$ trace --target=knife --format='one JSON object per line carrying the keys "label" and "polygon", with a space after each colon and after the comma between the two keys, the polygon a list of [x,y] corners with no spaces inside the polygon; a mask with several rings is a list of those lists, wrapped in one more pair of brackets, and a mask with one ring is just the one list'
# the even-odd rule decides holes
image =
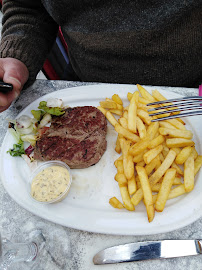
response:
{"label": "knife", "polygon": [[197,255],[202,253],[202,240],[163,240],[161,241],[151,241],[131,243],[107,248],[99,252],[94,256],[93,261],[95,265],[108,264],[112,264],[116,263],[138,261],[156,259],[170,258]]}

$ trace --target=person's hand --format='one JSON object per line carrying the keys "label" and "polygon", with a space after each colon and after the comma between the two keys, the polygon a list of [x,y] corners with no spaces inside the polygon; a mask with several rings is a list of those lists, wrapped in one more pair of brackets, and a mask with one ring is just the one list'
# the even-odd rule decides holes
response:
{"label": "person's hand", "polygon": [[27,68],[24,63],[16,59],[12,58],[0,58],[0,80],[1,80],[6,83],[10,83],[14,86],[12,91],[5,94],[4,94],[0,92],[0,112],[1,112],[7,109],[11,104],[20,94],[20,92],[28,79],[29,73]]}

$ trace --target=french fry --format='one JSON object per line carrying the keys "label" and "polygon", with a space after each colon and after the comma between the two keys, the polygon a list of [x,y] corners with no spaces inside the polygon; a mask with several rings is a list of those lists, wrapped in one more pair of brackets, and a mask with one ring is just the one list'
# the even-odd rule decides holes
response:
{"label": "french fry", "polygon": [[116,169],[117,167],[117,172],[120,173],[124,173],[123,164],[123,160],[117,160],[117,165]]}
{"label": "french fry", "polygon": [[152,90],[152,95],[157,101],[161,101],[168,100],[157,90]]}
{"label": "french fry", "polygon": [[154,158],[160,154],[163,149],[163,146],[161,145],[158,146],[150,150],[143,155],[143,158],[146,164],[149,164]]}
{"label": "french fry", "polygon": [[192,153],[187,159],[184,164],[184,181],[185,191],[187,192],[191,192],[189,191],[193,190],[194,186],[194,156]]}
{"label": "french fry", "polygon": [[146,105],[151,102],[151,101],[140,96],[139,98],[139,102]]}
{"label": "french fry", "polygon": [[107,109],[117,109],[117,104],[115,102],[111,101],[101,101],[99,102],[101,107]]}
{"label": "french fry", "polygon": [[160,161],[159,154],[157,157],[153,159],[150,163],[145,166],[145,169],[148,176],[149,176],[159,163]]}
{"label": "french fry", "polygon": [[181,138],[173,138],[169,139],[166,139],[166,145],[170,148],[176,147],[180,147],[193,146],[195,144],[192,140]]}
{"label": "french fry", "polygon": [[156,133],[158,132],[159,126],[159,122],[152,122],[151,125],[148,126],[147,133],[146,137],[151,141],[155,138]]}
{"label": "french fry", "polygon": [[176,164],[180,164],[180,165],[184,164],[184,163],[190,155],[192,153],[193,149],[193,147],[189,146],[185,147],[181,150],[181,151],[176,157],[176,161],[175,159]]}
{"label": "french fry", "polygon": [[146,137],[146,132],[147,134],[146,128],[142,120],[137,116],[136,121],[136,123],[137,129],[141,140],[142,139]]}
{"label": "french fry", "polygon": [[172,168],[176,169],[177,173],[180,175],[184,176],[184,173],[178,165],[174,162],[173,163],[171,166]]}
{"label": "french fry", "polygon": [[136,177],[137,190],[141,188],[141,183],[140,183],[138,175]]}
{"label": "french fry", "polygon": [[106,117],[107,110],[100,106],[97,106],[97,110],[98,108]]}
{"label": "french fry", "polygon": [[[147,105],[140,102],[138,102],[137,107],[139,109],[141,109],[147,112],[148,112],[149,109],[153,109],[152,108],[151,106],[147,106]],[[140,98],[140,97],[139,96],[139,98]],[[148,101],[148,103],[149,103],[149,102]]]}
{"label": "french fry", "polygon": [[[162,101],[167,100],[158,90],[153,90],[152,92],[152,96],[158,101]],[[172,107],[174,108],[169,108],[166,110],[177,109],[177,107],[176,107]],[[172,105],[172,103],[166,103],[166,105]],[[174,114],[179,114],[179,112],[173,112],[175,113],[171,113]]]}
{"label": "french fry", "polygon": [[170,192],[168,199],[172,199],[177,197],[186,193],[185,189],[184,184],[182,184],[172,189]]}
{"label": "french fry", "polygon": [[193,147],[193,151],[192,152],[194,156],[194,160],[198,157],[198,153],[195,148],[196,147]]}
{"label": "french fry", "polygon": [[[156,163],[156,165],[154,169],[155,169],[155,172],[161,165],[161,163],[160,158],[159,158]],[[158,157],[159,157],[159,156],[158,155]]]}
{"label": "french fry", "polygon": [[136,142],[140,141],[140,138],[135,134],[124,128],[119,124],[115,124],[115,129],[118,133],[122,135],[126,138],[134,142]]}
{"label": "french fry", "polygon": [[165,121],[160,121],[159,125],[160,123],[160,127],[162,127],[172,129],[176,129],[176,127]]}
{"label": "french fry", "polygon": [[133,157],[133,162],[136,163],[143,161],[143,157],[144,153],[148,152],[147,151],[146,148],[143,152]]}
{"label": "french fry", "polygon": [[173,183],[176,174],[176,170],[171,168],[167,170],[165,174],[159,191],[155,205],[155,207],[156,211],[161,212],[163,211],[167,200]]}
{"label": "french fry", "polygon": [[162,153],[160,153],[159,156],[161,163],[164,161],[164,157]]}
{"label": "french fry", "polygon": [[144,196],[144,200],[147,211],[148,219],[149,223],[150,222],[153,220],[155,213],[152,196],[152,193],[150,185],[146,171],[143,167],[137,166],[136,165],[136,170],[139,177],[139,178],[143,192]]}
{"label": "french fry", "polygon": [[175,159],[176,155],[175,151],[171,150],[170,150],[166,157],[159,168],[153,173],[149,179],[151,186],[157,183],[160,179],[170,167]]}
{"label": "french fry", "polygon": [[141,187],[135,192],[136,193],[132,196],[131,201],[134,206],[137,206],[139,203],[143,198],[144,197],[142,188]]}
{"label": "french fry", "polygon": [[121,195],[123,203],[126,209],[130,211],[134,211],[135,209],[134,205],[131,202],[130,196],[128,190],[128,184],[126,178],[124,174],[119,174],[118,182]]}
{"label": "french fry", "polygon": [[175,147],[171,149],[175,151],[177,155],[181,152],[181,148],[177,147]]}
{"label": "french fry", "polygon": [[200,155],[199,154],[194,163],[194,175],[196,175],[201,167],[202,165],[202,156]]}
{"label": "french fry", "polygon": [[124,111],[123,116],[124,118],[128,119],[128,111]]}
{"label": "french fry", "polygon": [[181,179],[181,178],[176,176],[173,182],[173,185],[178,185],[182,184]]}
{"label": "french fry", "polygon": [[122,99],[120,98],[118,94],[114,94],[112,97],[112,100],[118,104],[121,105],[123,105]]}
{"label": "french fry", "polygon": [[128,91],[127,96],[128,101],[130,101],[133,95],[133,94],[129,92]]}
{"label": "french fry", "polygon": [[[176,185],[181,185],[182,184],[181,180],[181,176],[177,176],[177,172],[176,171],[176,175],[173,182],[173,186]],[[163,179],[161,181],[161,178],[157,184],[161,184],[161,183]],[[156,184],[155,183],[155,185],[156,185]]]}
{"label": "french fry", "polygon": [[120,154],[121,153],[121,149],[119,140],[119,136],[117,136],[116,144],[115,149],[116,152]]}
{"label": "french fry", "polygon": [[136,85],[143,98],[145,98],[145,99],[150,101],[151,102],[156,102],[156,100],[145,88],[138,84]]}
{"label": "french fry", "polygon": [[121,125],[123,128],[128,129],[128,122],[126,118],[124,117],[120,117],[118,121]]}
{"label": "french fry", "polygon": [[136,133],[137,128],[136,127],[137,111],[137,105],[139,96],[139,92],[135,91],[130,101],[130,103],[128,111],[128,129],[133,132]]}
{"label": "french fry", "polygon": [[145,164],[144,160],[143,160],[139,162],[135,165],[143,167],[145,166]]}
{"label": "french fry", "polygon": [[117,125],[118,123],[114,116],[113,116],[111,112],[107,111],[105,115],[108,120],[112,125],[113,126],[115,127],[116,123]]}
{"label": "french fry", "polygon": [[117,158],[114,162],[115,167],[117,168],[117,165],[119,160],[123,161],[123,156],[121,156],[123,155],[119,156],[119,158]]}
{"label": "french fry", "polygon": [[162,153],[164,157],[164,159],[167,155],[169,151],[169,149],[164,143],[163,148],[163,149]]}
{"label": "french fry", "polygon": [[115,208],[122,209],[124,208],[123,204],[115,197],[112,197],[111,199],[110,197],[109,204]]}
{"label": "french fry", "polygon": [[176,119],[171,119],[167,120],[164,120],[174,126],[175,128],[183,130],[186,130],[186,128],[181,122]]}
{"label": "french fry", "polygon": [[[172,164],[176,156],[176,155],[175,151],[172,150],[171,149],[165,159],[161,165],[149,178],[149,180],[151,187],[156,184],[165,173]],[[142,200],[144,195],[143,194],[142,188],[138,189],[131,199],[131,201],[135,207],[141,200]]]}
{"label": "french fry", "polygon": [[[181,184],[176,187],[172,189],[171,190],[168,197],[168,200],[178,197],[186,193],[184,186],[184,184]],[[153,201],[155,204],[158,195],[156,194],[154,195],[153,196]]]}
{"label": "french fry", "polygon": [[150,140],[150,144],[148,146],[149,150],[150,149],[154,148],[162,144],[165,140],[164,136],[160,135],[159,136],[155,138],[151,141]]}
{"label": "french fry", "polygon": [[152,118],[149,116],[148,112],[145,111],[140,109],[137,109],[137,114],[143,121],[144,122],[148,125],[152,124],[151,123]]}
{"label": "french fry", "polygon": [[[123,110],[123,106],[115,102],[112,99],[106,98],[106,100],[107,102],[115,103],[116,104],[116,108],[114,108],[114,109]],[[110,109],[110,108],[109,109]],[[112,108],[113,109],[113,108]]]}
{"label": "french fry", "polygon": [[159,129],[159,133],[162,135],[167,136],[167,135],[171,137],[178,138],[192,139],[193,135],[193,133],[192,132],[187,130],[171,129],[160,127]]}
{"label": "french fry", "polygon": [[170,115],[169,111],[168,113],[165,113],[165,109],[158,109],[160,110],[154,110],[149,112],[152,113],[157,113],[159,114],[154,116],[157,118],[161,118],[170,116]]}
{"label": "french fry", "polygon": [[143,139],[141,140],[132,146],[131,146],[129,150],[130,154],[132,154],[134,156],[139,154],[145,150],[148,146],[149,144],[149,140]]}
{"label": "french fry", "polygon": [[152,186],[151,190],[152,188],[152,192],[159,192],[161,185],[161,183],[157,183],[153,186]]}
{"label": "french fry", "polygon": [[130,195],[132,195],[136,192],[137,188],[135,177],[134,174],[132,178],[128,180],[128,190]]}
{"label": "french fry", "polygon": [[123,165],[124,173],[127,179],[131,179],[133,177],[134,173],[134,167],[133,158],[131,154],[129,154],[129,147],[130,147],[126,140],[123,138],[120,139],[120,144],[122,152],[123,158]]}
{"label": "french fry", "polygon": [[110,112],[117,115],[122,116],[122,110],[116,109],[109,109]]}

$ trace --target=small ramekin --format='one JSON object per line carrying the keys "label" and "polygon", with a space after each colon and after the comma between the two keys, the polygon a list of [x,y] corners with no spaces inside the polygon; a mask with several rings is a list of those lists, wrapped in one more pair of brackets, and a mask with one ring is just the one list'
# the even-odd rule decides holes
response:
{"label": "small ramekin", "polygon": [[[29,194],[32,199],[33,200],[41,204],[50,204],[59,202],[66,198],[66,197],[69,192],[72,182],[72,175],[71,170],[67,164],[61,161],[53,160],[51,161],[46,161],[39,165],[32,173],[29,179],[28,184]],[[56,198],[52,200],[43,202],[44,201],[39,201],[34,198],[31,194],[31,188],[32,182],[35,176],[43,170],[49,167],[53,167],[51,166],[57,166],[65,168],[69,173],[69,183],[67,187],[63,193],[59,196]]]}

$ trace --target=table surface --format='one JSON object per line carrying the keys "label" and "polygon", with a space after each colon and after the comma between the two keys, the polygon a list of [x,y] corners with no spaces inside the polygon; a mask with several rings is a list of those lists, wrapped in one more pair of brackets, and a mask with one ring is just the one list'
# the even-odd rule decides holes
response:
{"label": "table surface", "polygon": [[[184,269],[202,269],[202,256],[194,256],[179,258],[126,263],[111,265],[95,266],[92,261],[93,256],[99,251],[110,246],[139,241],[145,241],[171,239],[202,239],[202,234],[201,230],[202,224],[202,218],[198,220],[190,225],[178,230],[168,233],[154,235],[132,236],[120,236],[91,233],[61,226],[50,222],[36,216],[21,207],[8,195],[0,180],[0,229],[2,236],[14,242],[22,242],[27,240],[30,232],[35,229],[41,229],[46,239],[46,245],[39,258],[35,263],[17,263],[13,269],[21,269],[26,270],[30,269],[41,270],[98,270],[102,269],[111,270],[137,270],[150,269],[154,270],[161,269],[173,269],[177,270]],[[6,118],[15,118],[22,109],[41,96],[51,92],[67,88],[88,85],[93,83],[87,83],[63,81],[59,81],[37,80],[32,86],[25,90],[21,95],[8,110],[0,114],[0,143],[1,145],[7,130],[7,123]],[[182,88],[162,87],[162,89],[179,93],[183,95],[198,95],[198,89]]]}

